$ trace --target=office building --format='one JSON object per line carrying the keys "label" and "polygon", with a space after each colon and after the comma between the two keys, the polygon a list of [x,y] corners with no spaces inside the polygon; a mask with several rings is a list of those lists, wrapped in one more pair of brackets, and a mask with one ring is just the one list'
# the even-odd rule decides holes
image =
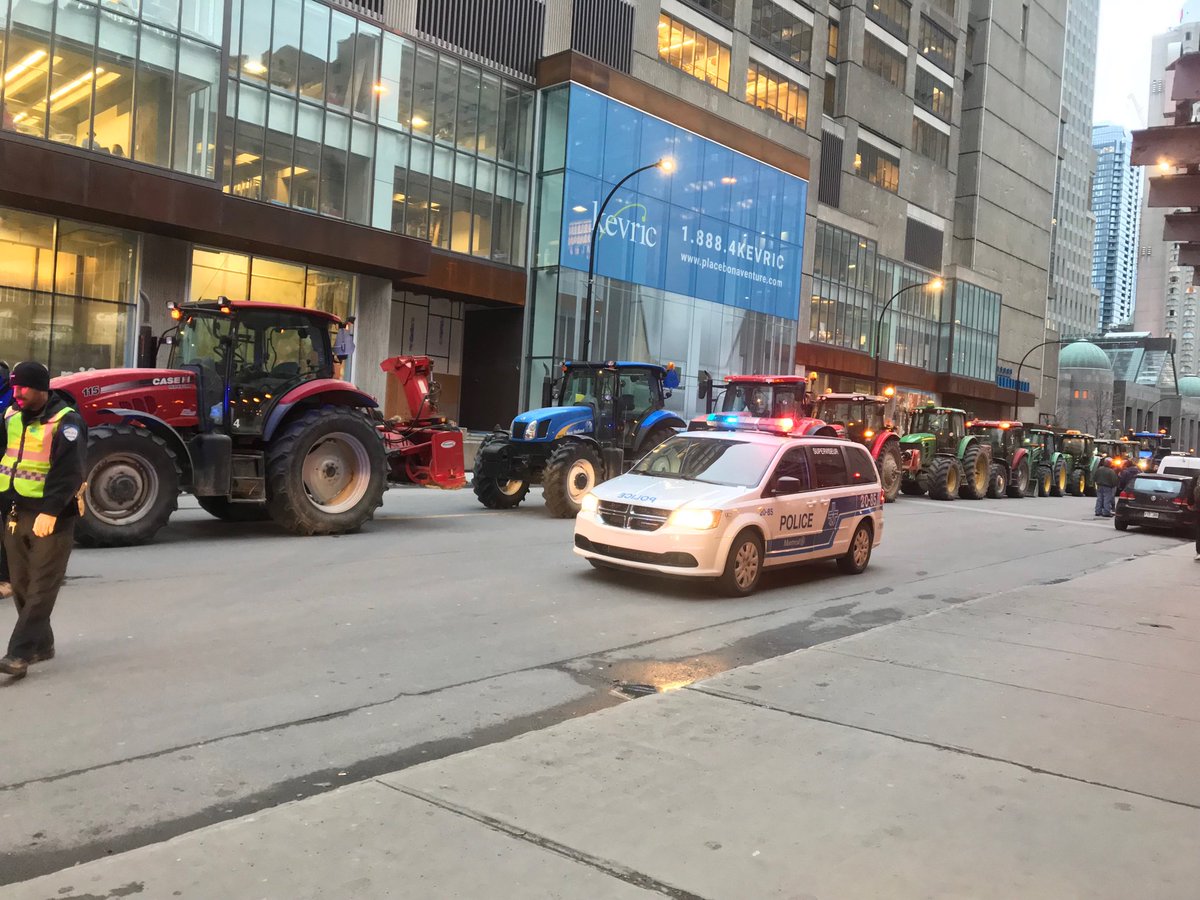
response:
{"label": "office building", "polygon": [[1137,282],[1137,256],[1141,202],[1141,172],[1130,165],[1131,135],[1125,128],[1111,125],[1096,125],[1093,130],[1093,142],[1097,163],[1092,202],[1096,220],[1096,233],[1092,282],[1100,297],[1100,307],[1095,327],[1102,333],[1133,322]]}

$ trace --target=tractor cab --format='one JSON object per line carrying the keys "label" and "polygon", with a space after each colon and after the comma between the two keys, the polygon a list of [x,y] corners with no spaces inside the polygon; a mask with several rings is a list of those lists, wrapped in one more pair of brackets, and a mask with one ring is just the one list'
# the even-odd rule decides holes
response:
{"label": "tractor cab", "polygon": [[912,415],[906,438],[922,435],[931,439],[936,452],[956,453],[966,431],[966,414],[963,410],[934,406],[918,408]]}
{"label": "tractor cab", "polygon": [[715,412],[723,416],[738,416],[753,420],[792,420],[794,434],[836,436],[833,430],[825,427],[823,422],[812,418],[812,403],[807,390],[808,379],[802,376],[790,375],[733,375],[722,383],[717,384],[707,372],[701,371],[698,380],[698,399],[706,401],[707,416],[698,416],[689,423],[689,430],[707,430],[710,426],[710,416]]}
{"label": "tractor cab", "polygon": [[1060,439],[1061,450],[1072,457],[1078,465],[1085,463],[1095,457],[1095,448],[1096,442],[1095,437],[1089,434],[1085,434],[1077,430],[1069,430],[1064,432]]}
{"label": "tractor cab", "polygon": [[1130,432],[1129,439],[1136,444],[1135,458],[1138,468],[1143,471],[1154,471],[1161,459],[1170,454],[1175,439],[1164,430],[1157,432]]}
{"label": "tractor cab", "polygon": [[983,437],[991,445],[994,459],[1013,459],[1017,451],[1024,446],[1024,425],[1019,421],[997,421],[974,420],[966,426],[969,433]]}
{"label": "tractor cab", "polygon": [[894,431],[892,399],[884,396],[853,394],[835,394],[829,393],[816,398],[813,415],[834,428],[839,434],[852,440],[870,446],[878,435]]}
{"label": "tractor cab", "polygon": [[1036,427],[1031,427],[1026,430],[1025,444],[1032,449],[1040,451],[1045,459],[1058,452],[1058,437],[1052,430]]}

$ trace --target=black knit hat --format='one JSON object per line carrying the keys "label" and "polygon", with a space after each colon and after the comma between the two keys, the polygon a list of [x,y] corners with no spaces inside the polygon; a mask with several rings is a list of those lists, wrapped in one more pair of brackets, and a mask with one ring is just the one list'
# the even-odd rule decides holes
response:
{"label": "black knit hat", "polygon": [[11,384],[41,391],[50,391],[50,374],[46,367],[40,363],[33,361],[25,361],[20,363],[13,369],[9,379]]}

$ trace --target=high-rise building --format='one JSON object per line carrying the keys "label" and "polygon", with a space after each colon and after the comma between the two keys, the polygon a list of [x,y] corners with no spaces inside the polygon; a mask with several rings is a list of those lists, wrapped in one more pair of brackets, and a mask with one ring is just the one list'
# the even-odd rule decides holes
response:
{"label": "high-rise building", "polygon": [[1092,196],[1092,206],[1096,219],[1095,248],[1091,282],[1100,295],[1100,310],[1094,326],[1102,333],[1132,323],[1135,306],[1137,279],[1137,260],[1142,181],[1140,171],[1130,166],[1131,135],[1127,129],[1113,125],[1098,125],[1093,128],[1093,146],[1098,161]]}
{"label": "high-rise building", "polygon": [[1064,337],[1092,334],[1098,317],[1099,298],[1091,277],[1095,220],[1091,207],[1092,182],[1095,171],[1095,157],[1091,150],[1099,13],[1099,0],[1070,0],[1067,15],[1061,103],[1059,162],[1055,186],[1049,302],[1047,312],[1048,323]]}
{"label": "high-rise building", "polygon": [[[166,326],[165,301],[229,297],[317,307],[358,318],[355,381],[384,397],[379,359],[402,352],[434,357],[446,412],[469,427],[489,428],[540,397],[543,378],[587,345],[593,358],[646,358],[676,363],[689,382],[700,372],[815,370],[823,388],[869,389],[877,334],[884,378],[910,397],[933,397],[983,413],[999,413],[1012,401],[1012,375],[1027,348],[1044,339],[1067,0],[513,0],[467,3],[456,0],[76,0],[0,2],[0,358],[45,358],[55,371],[132,363],[139,324]],[[679,409],[695,404],[695,391],[680,390],[668,402]],[[625,177],[666,157],[675,167]],[[1036,386],[1040,359],[1024,369]]]}
{"label": "high-rise building", "polygon": [[[1148,170],[1142,174],[1141,218],[1138,250],[1136,299],[1134,322],[1136,330],[1176,338],[1176,364],[1179,375],[1200,374],[1200,346],[1196,339],[1198,304],[1200,297],[1193,286],[1193,268],[1180,264],[1178,244],[1165,242],[1163,238],[1166,216],[1172,209],[1148,206],[1147,178],[1153,173]],[[1200,49],[1200,3],[1194,2],[1185,7],[1181,24],[1153,38],[1152,43],[1147,127],[1174,125],[1176,120],[1176,103],[1170,99],[1174,73],[1168,67],[1184,52],[1194,52]]]}

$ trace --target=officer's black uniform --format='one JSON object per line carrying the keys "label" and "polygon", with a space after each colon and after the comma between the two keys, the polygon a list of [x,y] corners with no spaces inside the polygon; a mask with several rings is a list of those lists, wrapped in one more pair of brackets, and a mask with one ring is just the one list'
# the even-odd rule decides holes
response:
{"label": "officer's black uniform", "polygon": [[[24,665],[54,657],[54,639],[49,619],[65,576],[73,544],[75,523],[79,513],[77,495],[84,479],[87,441],[86,424],[77,412],[71,411],[59,418],[50,447],[50,465],[40,499],[19,494],[14,480],[0,496],[0,510],[4,513],[3,546],[9,567],[18,617],[4,660],[0,660],[0,671],[23,675]],[[19,412],[24,428],[37,421],[47,423],[69,406],[62,398],[52,393],[47,404],[36,413]],[[35,537],[33,529],[38,515],[44,513],[57,517],[54,532],[44,537]],[[14,371],[14,384],[20,368]]]}

